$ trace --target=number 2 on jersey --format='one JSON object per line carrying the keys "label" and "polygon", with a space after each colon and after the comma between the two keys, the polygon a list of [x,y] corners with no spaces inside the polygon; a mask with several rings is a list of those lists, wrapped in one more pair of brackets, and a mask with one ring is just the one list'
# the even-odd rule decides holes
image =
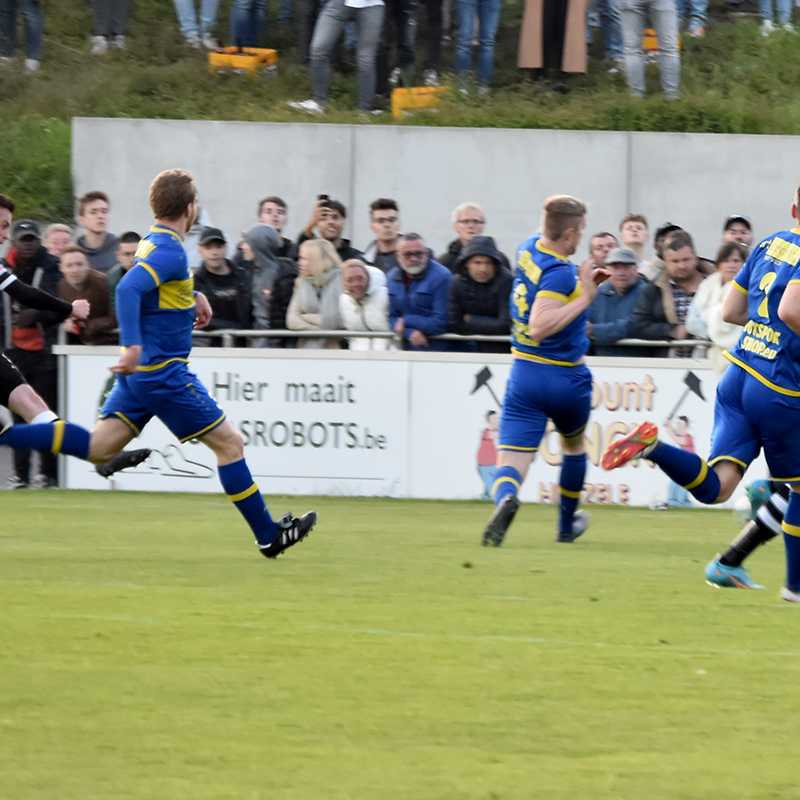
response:
{"label": "number 2 on jersey", "polygon": [[772,271],[763,275],[758,286],[759,290],[764,292],[764,297],[757,310],[757,314],[762,317],[769,319],[768,302],[768,298],[769,292],[777,276],[776,272]]}

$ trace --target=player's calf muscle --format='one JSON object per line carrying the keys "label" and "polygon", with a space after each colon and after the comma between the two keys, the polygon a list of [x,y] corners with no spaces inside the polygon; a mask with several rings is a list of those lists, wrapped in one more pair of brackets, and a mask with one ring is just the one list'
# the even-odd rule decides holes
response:
{"label": "player's calf muscle", "polygon": [[46,403],[35,391],[30,385],[26,384],[17,387],[10,393],[8,406],[11,411],[17,414],[27,422],[29,422],[39,414],[48,410]]}

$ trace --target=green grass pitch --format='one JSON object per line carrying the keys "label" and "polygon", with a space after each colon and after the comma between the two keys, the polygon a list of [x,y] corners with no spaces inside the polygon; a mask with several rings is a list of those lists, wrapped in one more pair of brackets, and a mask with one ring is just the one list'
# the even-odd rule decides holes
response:
{"label": "green grass pitch", "polygon": [[485,550],[477,546],[488,504],[344,499],[278,499],[275,511],[318,509],[321,522],[311,538],[273,563],[259,558],[241,521],[222,496],[50,492],[3,494],[0,516],[0,798],[307,800],[529,800],[533,798],[799,798],[796,733],[800,609],[777,600],[783,569],[783,544],[775,541],[753,558],[753,571],[768,587],[765,592],[713,591],[702,580],[702,566],[738,528],[732,512],[592,509],[592,527],[574,546],[553,543],[554,508],[524,506],[503,550]]}

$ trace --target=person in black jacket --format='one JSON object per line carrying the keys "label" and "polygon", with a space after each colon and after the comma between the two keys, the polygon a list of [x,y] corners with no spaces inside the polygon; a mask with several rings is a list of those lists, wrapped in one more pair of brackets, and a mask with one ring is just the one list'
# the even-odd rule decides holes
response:
{"label": "person in black jacket", "polygon": [[345,261],[352,258],[364,260],[364,254],[352,246],[349,239],[342,238],[342,233],[347,219],[347,210],[341,202],[330,198],[326,195],[319,195],[308,223],[298,237],[296,244],[298,248],[306,241],[313,238],[325,239],[333,244],[341,260]]}
{"label": "person in black jacket", "polygon": [[[503,267],[501,256],[491,237],[475,236],[463,249],[456,263],[455,276],[450,287],[449,314],[449,331],[464,335],[475,334],[509,336],[511,322],[510,318],[509,301],[513,280],[509,271]],[[490,353],[508,353],[509,342],[479,342],[469,349]]]}
{"label": "person in black jacket", "polygon": [[[287,328],[286,315],[293,294],[295,282],[298,275],[298,268],[296,263],[290,259],[280,258],[278,262],[279,266],[274,280],[269,311],[269,328],[275,330],[283,330]],[[269,343],[270,347],[296,347],[297,337],[281,338],[270,338]]]}
{"label": "person in black jacket", "polygon": [[[226,240],[220,228],[207,227],[202,230],[198,244],[199,251],[202,258],[201,267],[194,273],[195,290],[202,292],[208,299],[213,312],[213,318],[205,330],[248,330],[253,328],[252,305],[252,273],[245,269],[238,267],[225,257],[226,249]],[[209,338],[207,346],[222,346],[222,340],[215,338]],[[246,341],[237,341],[236,346],[247,346]]]}

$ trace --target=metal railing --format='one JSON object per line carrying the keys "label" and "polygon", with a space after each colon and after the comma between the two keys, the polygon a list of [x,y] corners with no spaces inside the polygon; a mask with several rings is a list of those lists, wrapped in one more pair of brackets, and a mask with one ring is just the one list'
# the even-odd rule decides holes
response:
{"label": "metal railing", "polygon": [[[235,338],[254,339],[258,338],[291,339],[341,339],[359,338],[391,340],[399,346],[402,340],[398,335],[390,331],[379,332],[374,331],[316,330],[278,330],[274,329],[258,330],[227,330],[210,331],[195,330],[192,335],[197,338],[208,338],[221,339],[224,347],[235,347]],[[658,348],[673,349],[683,347],[701,348],[708,349],[713,343],[707,340],[694,339],[676,340],[658,340],[624,339],[607,346]],[[510,343],[510,336],[498,335],[464,335],[448,333],[426,337],[432,340],[459,342],[475,342]]]}

